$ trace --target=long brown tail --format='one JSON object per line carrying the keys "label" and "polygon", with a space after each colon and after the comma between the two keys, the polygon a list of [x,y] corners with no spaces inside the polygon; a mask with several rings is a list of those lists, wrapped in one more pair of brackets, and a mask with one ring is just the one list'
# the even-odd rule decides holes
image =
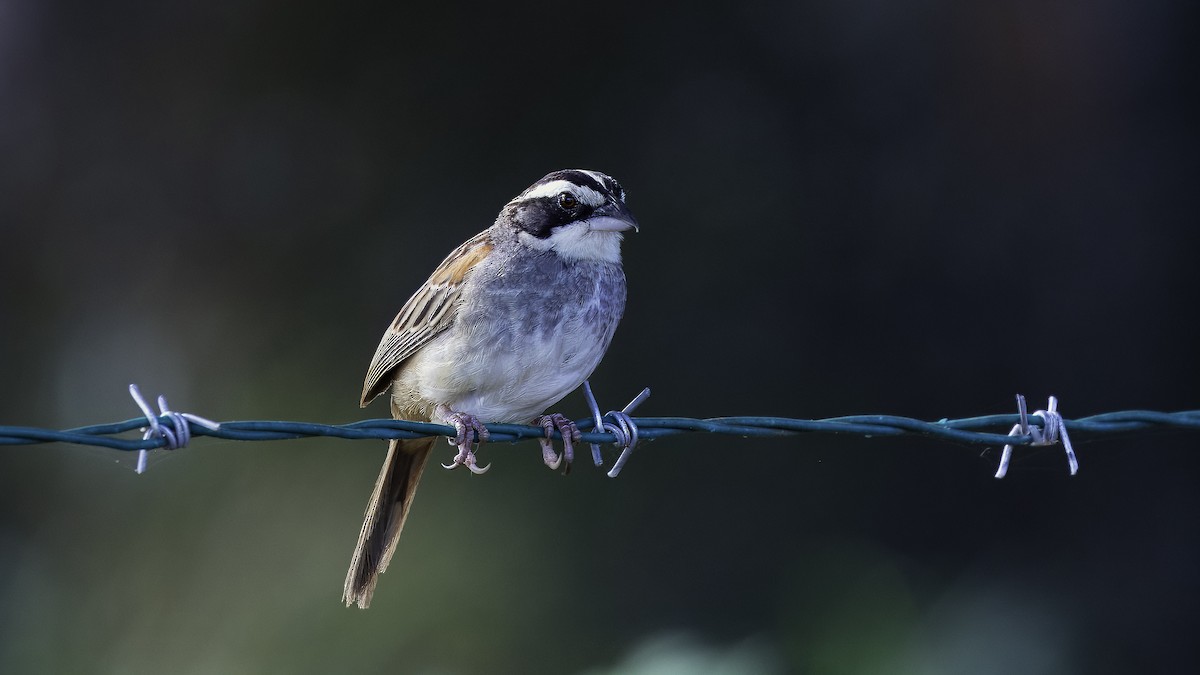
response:
{"label": "long brown tail", "polygon": [[363,609],[369,606],[379,575],[385,571],[394,552],[423,470],[434,442],[434,438],[391,441],[387,455],[366,510],[364,521],[345,582],[343,599],[347,606],[357,603]]}

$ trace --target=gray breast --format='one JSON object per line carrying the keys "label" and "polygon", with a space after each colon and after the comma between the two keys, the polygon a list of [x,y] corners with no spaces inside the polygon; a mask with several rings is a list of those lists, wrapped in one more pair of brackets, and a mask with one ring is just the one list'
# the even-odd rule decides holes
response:
{"label": "gray breast", "polygon": [[524,251],[510,256],[491,256],[495,264],[481,266],[471,280],[473,301],[461,308],[456,327],[501,349],[520,350],[529,346],[562,340],[595,343],[590,345],[579,344],[578,348],[589,350],[599,346],[601,354],[607,346],[623,313],[626,299],[626,282],[620,265],[590,261],[565,261],[551,252]]}

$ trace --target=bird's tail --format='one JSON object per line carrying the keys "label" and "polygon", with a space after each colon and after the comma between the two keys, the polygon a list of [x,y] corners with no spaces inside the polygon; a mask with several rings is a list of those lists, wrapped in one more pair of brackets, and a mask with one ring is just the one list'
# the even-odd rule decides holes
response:
{"label": "bird's tail", "polygon": [[357,603],[360,608],[368,608],[380,573],[385,571],[394,552],[435,438],[391,440],[386,458],[376,483],[365,513],[365,517],[345,582],[343,599],[347,606]]}

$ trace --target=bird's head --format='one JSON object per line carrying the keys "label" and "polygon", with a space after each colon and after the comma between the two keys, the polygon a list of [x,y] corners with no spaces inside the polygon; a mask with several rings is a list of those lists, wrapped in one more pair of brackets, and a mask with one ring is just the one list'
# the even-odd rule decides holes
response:
{"label": "bird's head", "polygon": [[498,221],[515,229],[520,242],[538,250],[552,250],[565,259],[604,262],[619,262],[622,233],[631,229],[638,230],[638,224],[625,205],[625,191],[615,179],[597,171],[571,169],[552,172],[533,184],[505,206]]}

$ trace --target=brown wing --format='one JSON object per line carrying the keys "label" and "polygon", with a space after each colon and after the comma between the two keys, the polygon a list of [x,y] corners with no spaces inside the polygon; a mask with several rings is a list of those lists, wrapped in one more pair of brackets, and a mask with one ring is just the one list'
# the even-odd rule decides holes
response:
{"label": "brown wing", "polygon": [[360,405],[365,407],[369,402],[388,389],[392,382],[393,371],[437,335],[451,326],[455,318],[460,290],[467,275],[493,248],[488,232],[484,231],[467,241],[450,254],[433,273],[429,279],[405,304],[382,338],[366,376]]}

